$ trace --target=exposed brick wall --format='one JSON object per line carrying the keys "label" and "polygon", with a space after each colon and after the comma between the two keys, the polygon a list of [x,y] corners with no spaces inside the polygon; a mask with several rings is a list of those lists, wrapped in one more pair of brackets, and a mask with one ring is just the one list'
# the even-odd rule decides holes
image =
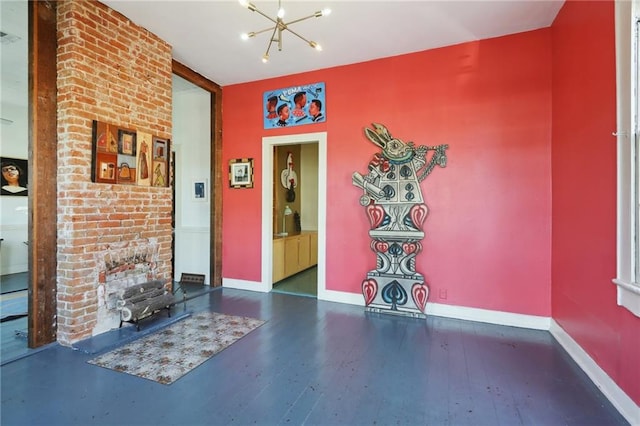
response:
{"label": "exposed brick wall", "polygon": [[170,45],[99,2],[86,0],[60,1],[57,9],[58,17],[58,176],[58,281],[57,288],[58,310],[58,342],[68,344],[91,336],[96,325],[98,276],[97,256],[112,245],[149,239],[157,241],[159,249],[155,274],[158,279],[171,280],[171,189],[96,183],[91,183],[92,141],[92,119],[153,134],[163,138],[171,138],[172,73]]}

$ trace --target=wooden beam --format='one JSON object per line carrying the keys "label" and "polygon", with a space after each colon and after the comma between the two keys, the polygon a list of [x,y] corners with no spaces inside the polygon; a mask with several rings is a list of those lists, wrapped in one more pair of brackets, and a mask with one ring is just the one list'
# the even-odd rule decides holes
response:
{"label": "wooden beam", "polygon": [[29,287],[28,346],[32,349],[55,341],[57,328],[56,318],[57,228],[57,145],[56,52],[57,44],[56,23],[56,3],[52,1],[29,1],[29,169],[29,236],[28,260],[29,276]]}
{"label": "wooden beam", "polygon": [[211,93],[211,169],[210,174],[211,188],[210,235],[210,268],[211,286],[222,286],[222,195],[223,181],[226,174],[227,167],[222,164],[222,87],[182,64],[174,60],[171,65],[173,73]]}

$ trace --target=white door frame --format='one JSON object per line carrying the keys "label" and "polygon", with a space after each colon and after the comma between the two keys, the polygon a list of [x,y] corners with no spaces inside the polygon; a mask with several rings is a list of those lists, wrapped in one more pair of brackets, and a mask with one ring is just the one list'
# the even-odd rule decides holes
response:
{"label": "white door frame", "polygon": [[274,146],[314,143],[318,143],[318,258],[317,277],[318,299],[325,299],[326,287],[326,193],[327,171],[327,132],[323,132],[267,137],[262,137],[262,262],[260,291],[269,292],[273,289],[272,273],[273,263],[273,237],[274,233],[273,226],[273,168],[274,160],[273,156]]}

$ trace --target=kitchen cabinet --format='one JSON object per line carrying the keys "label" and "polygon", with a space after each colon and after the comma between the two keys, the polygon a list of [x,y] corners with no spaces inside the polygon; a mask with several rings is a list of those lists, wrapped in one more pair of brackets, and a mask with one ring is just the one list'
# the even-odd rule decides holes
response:
{"label": "kitchen cabinet", "polygon": [[285,276],[284,266],[285,250],[285,240],[281,238],[273,240],[273,268],[272,272],[273,278],[273,282],[281,281]]}
{"label": "kitchen cabinet", "polygon": [[279,281],[317,264],[317,232],[304,231],[300,234],[273,239],[273,282]]}
{"label": "kitchen cabinet", "polygon": [[318,245],[317,232],[312,232],[314,233],[310,233],[310,264],[313,265],[317,265],[318,259]]}

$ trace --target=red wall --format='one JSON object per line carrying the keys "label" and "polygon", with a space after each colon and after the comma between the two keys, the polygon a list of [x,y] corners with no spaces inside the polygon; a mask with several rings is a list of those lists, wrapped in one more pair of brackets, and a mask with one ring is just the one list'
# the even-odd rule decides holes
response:
{"label": "red wall", "polygon": [[[360,294],[360,285],[369,270],[375,268],[375,254],[369,249],[368,220],[358,201],[362,191],[350,183],[353,171],[365,173],[369,159],[378,149],[363,136],[363,128],[376,121],[387,126],[393,136],[420,145],[449,144],[447,168],[437,168],[421,185],[430,212],[425,225],[424,251],[418,256],[417,271],[423,273],[432,290],[429,300],[433,302],[550,317],[551,243],[551,31],[545,29],[526,33],[279,78],[224,87],[223,114],[223,161],[241,157],[254,157],[256,182],[254,190],[223,190],[223,278],[261,281],[261,138],[265,136],[326,131],[328,139],[327,224],[327,289]],[[321,81],[326,83],[327,123],[272,130],[262,129],[262,93],[268,90]]]}
{"label": "red wall", "polygon": [[552,27],[553,64],[552,223],[552,316],[636,403],[640,403],[640,343],[638,331],[638,318],[616,304],[616,288],[611,281],[616,274],[616,141],[611,134],[616,128],[614,2],[569,1],[563,6]]}

